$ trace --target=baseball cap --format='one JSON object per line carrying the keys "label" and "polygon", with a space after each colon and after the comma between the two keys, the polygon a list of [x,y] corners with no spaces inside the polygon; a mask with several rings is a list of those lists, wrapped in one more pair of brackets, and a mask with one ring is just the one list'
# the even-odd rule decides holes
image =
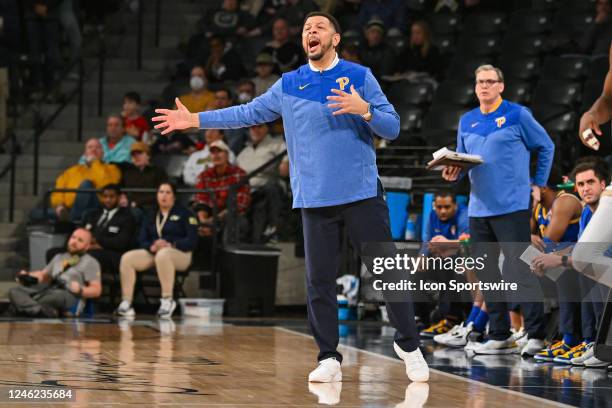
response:
{"label": "baseball cap", "polygon": [[274,63],[272,55],[271,55],[267,53],[260,53],[256,58],[256,64],[266,64],[273,65]]}
{"label": "baseball cap", "polygon": [[375,18],[370,19],[366,25],[366,30],[368,30],[372,28],[378,29],[380,32],[384,33],[385,31],[385,26],[383,21],[377,17],[373,17]]}
{"label": "baseball cap", "polygon": [[226,143],[222,140],[217,140],[210,144],[209,149],[210,150],[212,150],[214,148],[228,152],[230,151],[230,150]]}
{"label": "baseball cap", "polygon": [[136,142],[131,145],[130,150],[131,153],[138,151],[139,152],[144,152],[148,154],[150,154],[150,148],[146,143],[142,142]]}

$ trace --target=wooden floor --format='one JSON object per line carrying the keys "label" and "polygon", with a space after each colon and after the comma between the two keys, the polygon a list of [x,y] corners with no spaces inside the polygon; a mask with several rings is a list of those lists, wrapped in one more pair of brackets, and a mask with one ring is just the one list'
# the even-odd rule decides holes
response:
{"label": "wooden floor", "polygon": [[8,389],[59,385],[70,387],[76,391],[76,404],[15,404],[11,406],[112,406],[127,405],[179,407],[194,406],[231,406],[282,407],[315,406],[320,402],[345,407],[421,407],[424,402],[426,407],[537,407],[556,406],[550,402],[433,370],[429,385],[409,384],[401,361],[347,347],[341,347],[344,357],[343,369],[344,381],[340,384],[324,384],[309,388],[306,378],[312,368],[316,350],[314,341],[307,336],[279,328],[269,327],[242,327],[218,324],[203,324],[197,320],[172,323],[140,322],[122,324],[69,322],[0,322],[0,407],[8,406]]}

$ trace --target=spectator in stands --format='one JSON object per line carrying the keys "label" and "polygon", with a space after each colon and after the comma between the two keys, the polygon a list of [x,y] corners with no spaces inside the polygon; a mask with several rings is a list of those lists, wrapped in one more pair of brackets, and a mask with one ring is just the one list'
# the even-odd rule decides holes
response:
{"label": "spectator in stands", "polygon": [[395,72],[423,72],[428,74],[434,78],[439,78],[443,67],[441,55],[439,50],[433,43],[430,27],[426,21],[416,21],[411,25],[410,42],[396,61]]}
{"label": "spectator in stands", "polygon": [[256,65],[255,70],[257,75],[251,79],[255,85],[255,96],[259,96],[266,92],[280,77],[274,73],[274,61],[271,55],[267,53],[260,53],[256,58]]}
{"label": "spectator in stands", "polygon": [[606,55],[609,53],[610,45],[612,38],[612,19],[611,21],[612,6],[610,0],[597,0],[596,5],[596,13],[594,21],[594,24],[587,27],[579,44],[580,51],[586,54],[602,55]]}
{"label": "spectator in stands", "polygon": [[298,68],[303,62],[303,51],[298,44],[294,43],[290,37],[288,22],[284,19],[280,18],[275,21],[273,25],[273,40],[261,51],[271,55],[275,63],[278,74],[288,72]]}
{"label": "spectator in stands", "polygon": [[205,67],[207,77],[211,83],[218,83],[228,81],[236,81],[245,76],[246,72],[240,56],[230,43],[226,42],[224,38],[220,36],[214,36],[210,38],[210,55]]}
{"label": "spectator in stands", "polygon": [[[243,148],[248,138],[248,134],[246,130],[242,128],[238,129],[228,129],[224,130],[225,141],[234,154],[238,154]],[[230,90],[226,88],[220,88],[215,93],[215,109],[223,109],[233,105],[232,95]]]}
{"label": "spectator in stands", "polygon": [[196,150],[195,143],[188,135],[182,132],[174,132],[170,134],[158,136],[156,140],[151,147],[153,154],[184,155],[182,154],[188,155],[192,153]]}
{"label": "spectator in stands", "polygon": [[[154,189],[162,183],[169,179],[164,169],[151,164],[151,156],[149,146],[143,142],[136,142],[131,147],[131,163],[121,163],[120,167],[122,174],[121,185],[126,188],[149,188]],[[156,202],[154,193],[131,193],[129,196],[129,206],[133,208],[138,208],[142,210],[147,210],[154,206]],[[127,204],[126,202],[121,204]]]}
{"label": "spectator in stands", "polygon": [[206,73],[203,67],[198,65],[193,67],[191,71],[190,84],[191,92],[180,96],[179,99],[190,111],[204,111],[214,109],[214,104],[215,98],[214,93],[207,89],[207,82]]}
{"label": "spectator in stands", "polygon": [[[279,165],[273,164],[255,176],[249,179],[252,199],[251,208],[251,238],[253,243],[260,243],[276,238],[284,192],[280,182],[279,176],[285,177],[289,176],[288,167],[288,159],[286,154]],[[265,124],[259,124],[249,127],[250,141],[237,157],[236,162],[239,167],[250,173],[285,151],[287,147],[281,138],[273,138],[269,133],[269,127]]]}
{"label": "spectator in stands", "polygon": [[90,211],[85,214],[83,220],[83,227],[92,233],[91,244],[86,252],[99,262],[103,272],[108,272],[115,276],[119,276],[119,265],[122,254],[132,248],[135,234],[136,223],[129,209],[119,206],[121,191],[118,184],[108,184],[102,188],[102,208]]}
{"label": "spectator in stands", "polygon": [[132,307],[132,302],[136,277],[136,272],[143,272],[155,266],[161,287],[161,294],[160,305],[157,315],[161,318],[170,318],[176,307],[176,303],[173,298],[175,277],[175,271],[185,271],[191,264],[192,254],[197,244],[197,219],[191,211],[179,204],[176,200],[176,187],[170,183],[164,182],[157,188],[157,208],[149,214],[143,222],[139,237],[139,243],[140,249],[129,251],[122,256],[120,263],[122,301],[115,312],[121,317],[133,317],[135,313]]}
{"label": "spectator in stands", "polygon": [[[195,186],[198,182],[198,177],[206,170],[213,165],[210,150],[210,145],[215,141],[224,139],[224,131],[219,129],[207,129],[204,134],[205,140],[205,145],[202,149],[191,154],[184,167],[183,172],[183,182],[190,186]],[[235,155],[230,149],[229,156],[229,161],[231,164],[235,163]]]}
{"label": "spectator in stands", "polygon": [[345,60],[359,64],[362,64],[360,56],[360,51],[358,46],[352,43],[348,43],[343,45],[340,53],[341,58]]}
{"label": "spectator in stands", "polygon": [[[229,147],[221,140],[217,140],[210,145],[210,150],[213,166],[204,171],[199,177],[197,189],[211,189],[215,191],[215,198],[209,193],[200,193],[196,195],[196,209],[199,221],[201,225],[199,231],[201,236],[209,236],[213,234],[213,227],[219,223],[223,225],[228,213],[227,202],[229,195],[229,187],[240,182],[246,175],[245,171],[239,167],[229,163]],[[249,208],[251,200],[249,184],[245,183],[238,188],[236,199],[236,207],[240,232],[247,233],[247,222],[244,216]],[[215,212],[217,218],[212,217]]]}
{"label": "spectator in stands", "polygon": [[56,87],[56,79],[60,63],[60,53],[59,46],[60,40],[58,14],[59,0],[28,0],[25,4],[25,16],[29,43],[30,59],[32,66],[31,78],[32,86],[38,89],[43,85],[47,90],[51,90]]}
{"label": "spectator in stands", "polygon": [[107,117],[106,128],[106,136],[100,139],[104,153],[104,161],[107,163],[115,163],[128,162],[131,160],[130,153],[130,146],[137,141],[133,137],[126,135],[123,123],[123,117],[117,114],[112,114]]}
{"label": "spectator in stands", "polygon": [[[457,204],[455,195],[446,191],[442,191],[435,194],[433,209],[423,235],[423,242],[420,252],[421,256],[448,257],[457,255],[459,248],[459,237],[464,234],[469,234],[469,221],[466,208]],[[430,337],[450,331],[461,319],[463,314],[462,305],[453,295],[451,291],[440,290],[439,299],[439,312],[443,319],[435,322],[420,333],[422,337]],[[457,275],[452,271],[432,271],[436,280],[447,283],[452,279],[457,279]]]}
{"label": "spectator in stands", "polygon": [[220,8],[212,10],[202,17],[198,23],[201,32],[205,33],[206,38],[217,36],[231,37],[236,35],[241,36],[245,35],[252,27],[254,23],[253,17],[249,14],[239,9],[239,0],[223,0]]}
{"label": "spectator in stands", "polygon": [[145,135],[150,129],[149,123],[147,121],[141,113],[141,99],[139,94],[135,92],[127,92],[123,98],[123,107],[121,115],[123,119],[123,123],[126,134],[139,141],[141,141]]}
{"label": "spectator in stands", "polygon": [[[103,149],[99,139],[91,138],[86,143],[82,162],[67,169],[56,179],[55,188],[60,189],[97,189],[109,184],[119,182],[121,175],[119,168],[112,164],[108,164],[103,161]],[[81,220],[85,210],[99,208],[99,202],[96,194],[86,193],[52,193],[51,198],[51,206],[54,210],[56,216],[61,220],[71,220],[76,223]]]}
{"label": "spectator in stands", "polygon": [[244,104],[250,102],[255,96],[255,86],[254,82],[248,79],[244,79],[239,81],[236,87],[237,101],[238,104]]}
{"label": "spectator in stands", "polygon": [[364,66],[369,67],[376,78],[380,79],[383,76],[393,74],[395,59],[394,53],[391,47],[383,41],[385,34],[385,27],[383,21],[376,18],[369,21],[365,28],[365,32],[366,43],[360,53],[361,60]]}
{"label": "spectator in stands", "polygon": [[311,0],[287,0],[283,1],[273,0],[267,0],[265,6],[270,5],[274,7],[265,7],[263,12],[262,21],[259,26],[249,31],[248,36],[258,36],[262,35],[269,36],[272,31],[272,27],[275,19],[281,18],[286,20],[289,27],[289,32],[290,36],[295,36],[301,33],[302,24],[306,15],[311,12],[318,10],[318,6]]}
{"label": "spectator in stands", "polygon": [[[486,256],[485,268],[477,272],[481,281],[499,281],[502,275],[516,281],[523,298],[541,299],[537,279],[519,258],[523,251],[520,245],[510,245],[506,243],[529,243],[531,238],[529,227],[530,191],[536,203],[540,201],[540,186],[546,185],[554,155],[554,145],[547,133],[524,106],[502,100],[501,94],[504,89],[504,79],[502,71],[490,65],[482,65],[475,72],[475,91],[480,103],[479,107],[461,116],[457,139],[457,152],[480,155],[485,162],[469,170],[471,189],[468,212],[470,219],[470,233],[472,244],[472,257]],[[489,301],[492,292],[484,293],[489,315],[489,340],[483,343],[473,343],[475,353],[497,354],[521,351],[524,356],[532,356],[544,347],[544,312],[542,302],[520,302],[528,335],[527,343],[519,350],[510,331],[507,302]],[[487,243],[499,242],[505,256],[502,273],[498,267],[498,253],[490,253]],[[460,167],[446,166],[442,174],[447,181],[456,181],[463,172]],[[537,153],[537,163],[533,184],[530,180],[529,165],[531,153]],[[498,136],[490,138],[493,133]]]}
{"label": "spectator in stands", "polygon": [[381,21],[381,26],[388,31],[390,35],[396,35],[402,32],[406,28],[405,15],[405,1],[401,0],[362,0],[358,19],[359,23],[359,27],[352,27],[358,29],[367,25],[374,19]]}
{"label": "spectator in stands", "polygon": [[18,286],[10,289],[8,294],[12,307],[20,314],[24,314],[28,316],[36,316],[56,318],[73,308],[81,298],[98,298],[102,292],[100,265],[94,258],[86,253],[91,244],[92,234],[87,229],[79,228],[73,232],[67,244],[66,252],[56,255],[44,269],[30,272],[23,271],[17,276],[25,276],[36,279],[36,283],[25,286]]}

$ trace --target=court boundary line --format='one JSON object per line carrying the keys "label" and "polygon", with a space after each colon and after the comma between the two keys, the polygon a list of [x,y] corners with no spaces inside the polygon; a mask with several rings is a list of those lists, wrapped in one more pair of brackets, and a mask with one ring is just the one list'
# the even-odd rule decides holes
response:
{"label": "court boundary line", "polygon": [[[576,406],[554,401],[540,397],[501,387],[482,382],[468,378],[459,375],[446,372],[430,367],[430,371],[440,375],[487,387],[489,388],[519,396],[539,402],[544,402],[554,406],[570,408],[576,408]],[[403,360],[393,358],[386,355],[343,344],[339,344],[339,348],[343,348],[363,353],[371,356],[376,357],[405,366]],[[282,327],[277,326],[273,326],[275,329],[311,339],[314,340],[313,336]]]}

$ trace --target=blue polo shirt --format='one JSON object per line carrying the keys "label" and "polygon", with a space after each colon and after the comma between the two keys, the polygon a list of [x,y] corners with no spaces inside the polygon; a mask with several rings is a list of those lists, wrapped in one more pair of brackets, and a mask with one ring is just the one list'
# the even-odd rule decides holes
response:
{"label": "blue polo shirt", "polygon": [[544,129],[534,118],[529,110],[521,105],[503,100],[497,109],[492,112],[482,113],[479,107],[464,114],[460,120],[457,138],[457,152],[480,155],[485,162],[469,170],[471,188],[468,213],[470,217],[486,217],[507,214],[529,208],[531,189],[529,170],[531,153],[537,153],[537,163],[534,184],[544,186],[547,182],[554,155],[554,144]]}
{"label": "blue polo shirt", "polygon": [[[374,134],[386,139],[395,139],[399,134],[399,117],[383,93],[378,83],[368,68],[340,59],[327,70],[315,71],[307,64],[282,76],[269,90],[249,103],[218,110],[199,113],[200,128],[239,128],[276,120],[282,116],[290,167],[290,176],[294,208],[307,208],[331,206],[349,203],[376,196],[378,176],[373,138]],[[327,97],[333,95],[331,88],[341,89],[349,93],[352,84],[363,99],[371,104],[372,119],[367,123],[359,114],[332,115],[333,109],[329,109]]]}

